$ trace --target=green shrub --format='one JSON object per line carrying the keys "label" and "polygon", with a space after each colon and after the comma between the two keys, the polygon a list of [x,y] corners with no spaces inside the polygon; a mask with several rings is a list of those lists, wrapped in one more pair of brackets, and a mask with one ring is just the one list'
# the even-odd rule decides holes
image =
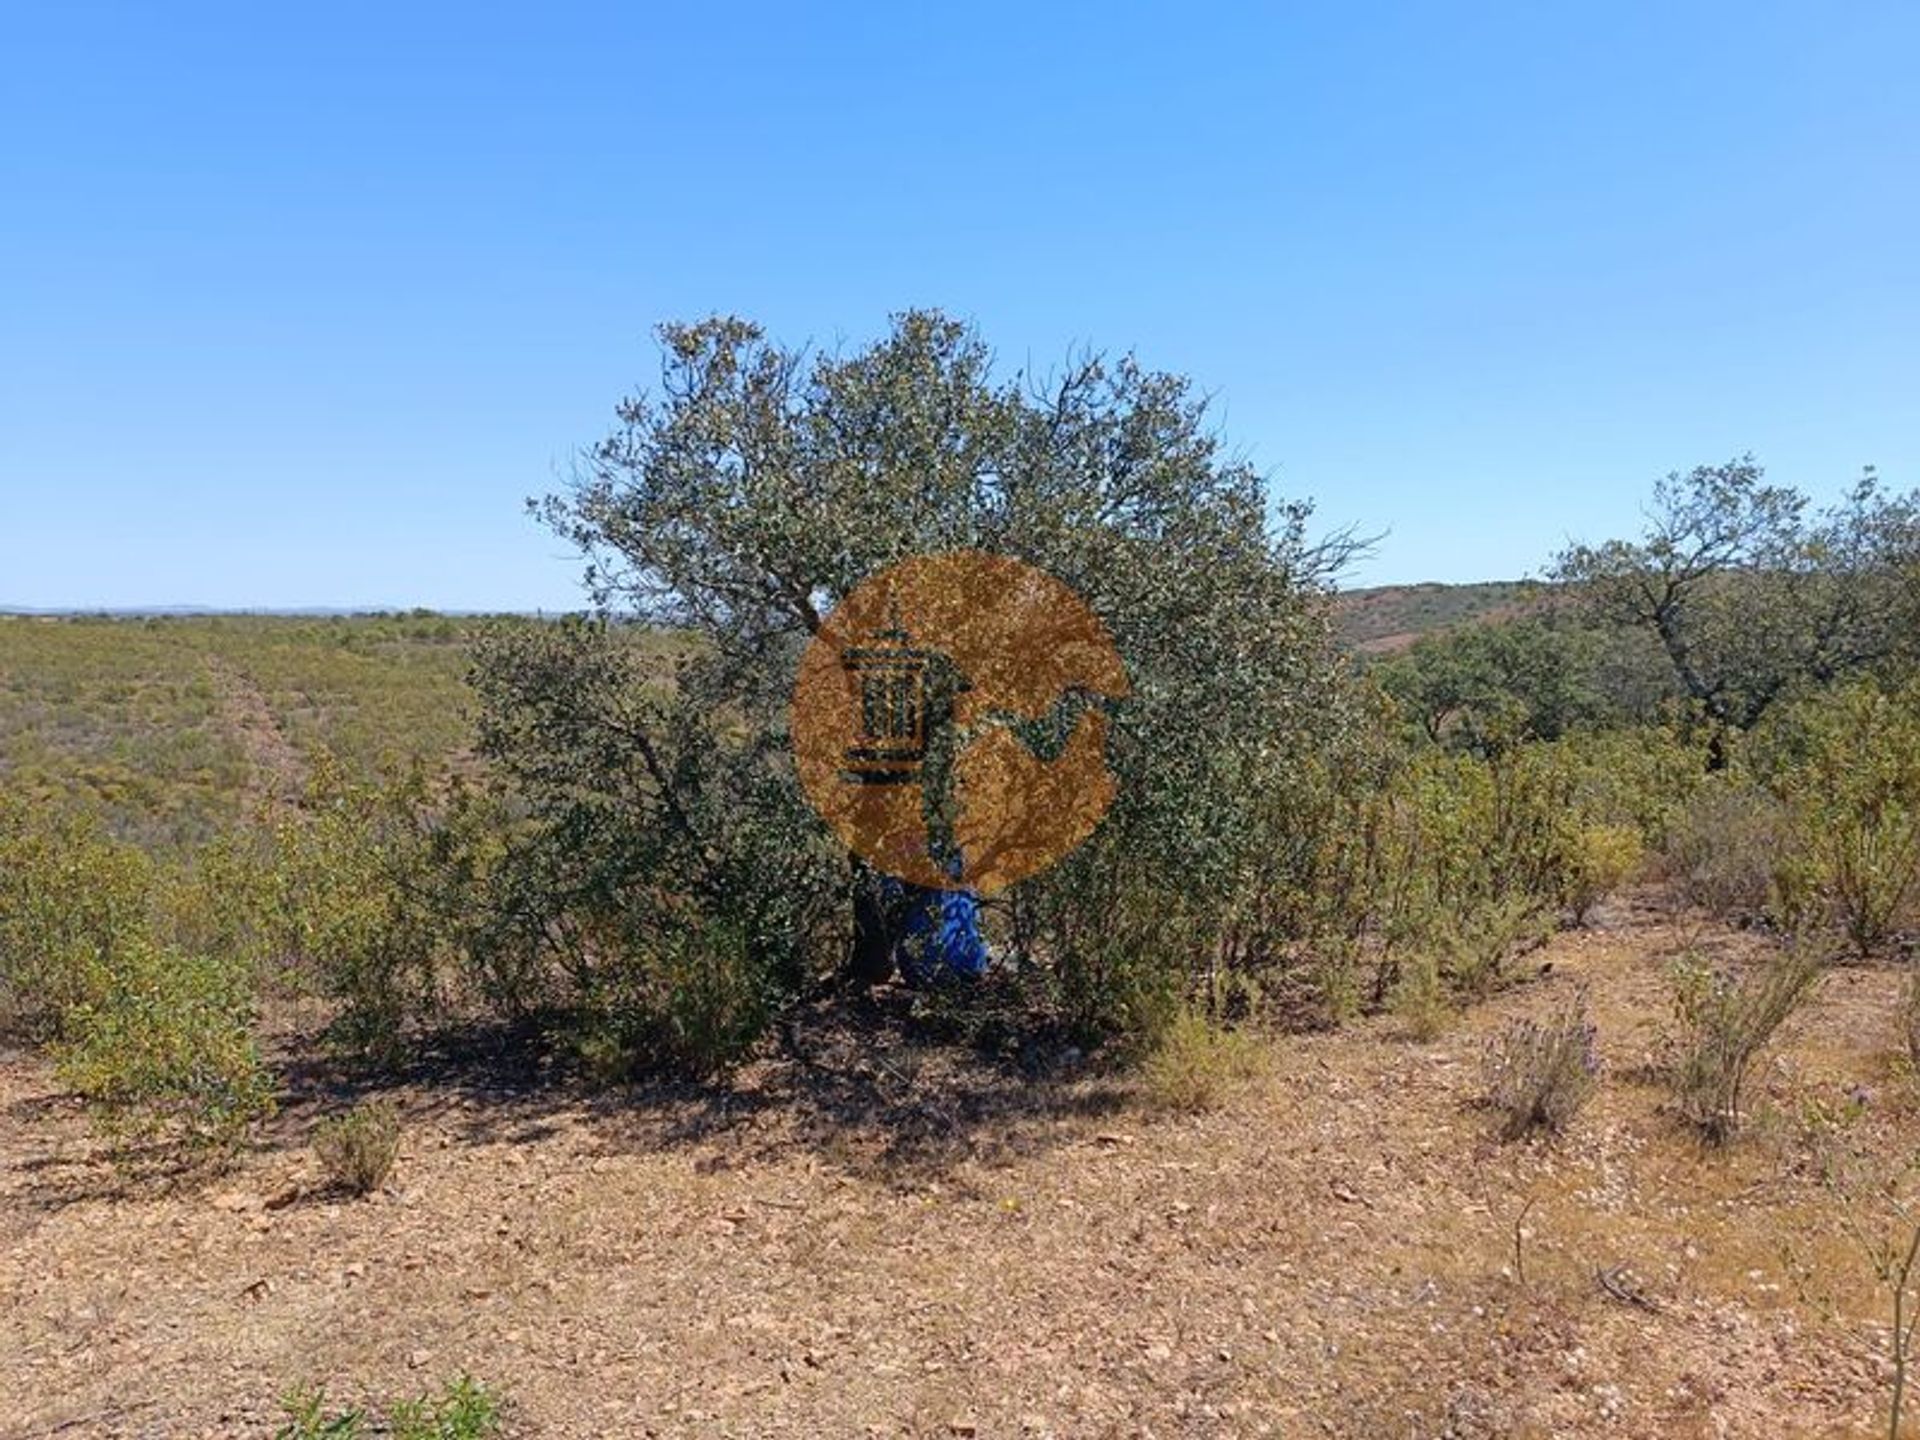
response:
{"label": "green shrub", "polygon": [[1175,1022],[1207,941],[1190,920],[1183,899],[1152,878],[1129,877],[1089,845],[1033,888],[1035,942],[1048,959],[1057,1000],[1069,1030],[1086,1044],[1115,1039],[1146,1052]]}
{"label": "green shrub", "polygon": [[1689,784],[1687,766],[1698,761],[1666,732],[1650,731],[1633,747],[1614,737],[1571,736],[1558,741],[1513,744],[1487,758],[1425,750],[1385,781],[1386,810],[1370,858],[1372,924],[1388,944],[1380,996],[1390,993],[1401,957],[1408,952],[1433,952],[1448,983],[1470,997],[1484,995],[1504,981],[1506,966],[1516,952],[1545,939],[1561,909],[1580,914],[1638,871],[1646,838],[1657,833]]}
{"label": "green shrub", "polygon": [[1920,682],[1890,696],[1869,685],[1856,685],[1804,705],[1794,715],[1802,757],[1781,779],[1793,816],[1798,840],[1781,874],[1790,909],[1837,926],[1858,956],[1867,956],[1883,946],[1920,893]]}
{"label": "green shrub", "polygon": [[248,973],[220,959],[156,944],[143,935],[123,941],[109,960],[97,996],[68,1010],[55,1051],[61,1078],[85,1099],[91,1112],[115,1138],[147,1144],[174,1144],[192,1151],[230,1150],[250,1123],[273,1110],[273,1089],[250,1030],[252,1000]]}
{"label": "green shrub", "polygon": [[0,1026],[41,1041],[59,1037],[75,1007],[100,1002],[109,987],[117,956],[128,944],[148,937],[153,864],[136,849],[109,841],[92,822],[0,804]]}
{"label": "green shrub", "polygon": [[1463,914],[1438,913],[1425,940],[1438,960],[1440,974],[1455,993],[1471,999],[1482,999],[1504,985],[1509,977],[1508,968],[1515,957],[1543,943],[1552,930],[1552,919],[1538,899],[1521,893],[1481,902]]}
{"label": "green shrub", "polygon": [[1669,1077],[1682,1116],[1713,1143],[1724,1143],[1737,1133],[1743,1120],[1742,1089],[1754,1060],[1779,1027],[1809,995],[1821,974],[1825,957],[1813,942],[1797,941],[1782,948],[1757,967],[1738,977],[1688,958],[1675,968],[1673,977],[1674,1015],[1679,1028]]}
{"label": "green shrub", "polygon": [[289,979],[338,1003],[328,1038],[343,1053],[378,1066],[392,1064],[404,1054],[409,1025],[434,1013],[453,930],[439,885],[444,879],[423,780],[416,775],[385,790],[350,780],[323,753],[299,809],[282,816],[276,828],[276,881],[275,934]]}
{"label": "green shrub", "polygon": [[178,861],[164,868],[133,846],[107,838],[92,821],[10,807],[0,811],[0,1019],[29,1037],[50,1043],[63,1080],[86,1100],[91,1115],[117,1143],[207,1153],[231,1149],[251,1122],[271,1111],[273,1090],[250,1033],[256,939],[237,918],[248,906],[231,888],[228,868],[211,849],[205,865]]}
{"label": "green shrub", "polygon": [[461,1376],[447,1382],[438,1395],[395,1403],[390,1412],[389,1427],[392,1440],[482,1440],[502,1433],[502,1403],[491,1391],[469,1377]]}
{"label": "green shrub", "polygon": [[1501,1115],[1501,1138],[1511,1141],[1537,1128],[1560,1134],[1595,1090],[1600,1065],[1594,1045],[1595,1032],[1582,991],[1544,1020],[1524,1019],[1512,1023],[1490,1043],[1484,1065],[1488,1104]]}
{"label": "green shrub", "polygon": [[1257,1074],[1264,1056],[1256,1038],[1247,1032],[1220,1027],[1195,1010],[1184,1009],[1170,1021],[1142,1064],[1142,1078],[1146,1094],[1155,1105],[1173,1111],[1193,1113],[1215,1108],[1227,1097],[1233,1087]]}
{"label": "green shrub", "polygon": [[287,1421],[275,1433],[275,1440],[363,1440],[372,1425],[393,1440],[484,1440],[502,1434],[504,1405],[499,1396],[464,1374],[446,1382],[437,1393],[395,1402],[388,1407],[384,1426],[364,1407],[331,1408],[322,1387],[296,1385],[280,1402]]}
{"label": "green shrub", "polygon": [[329,1180],[337,1187],[362,1196],[384,1185],[397,1156],[402,1133],[398,1115],[390,1102],[376,1100],[359,1104],[345,1113],[322,1122],[315,1130],[313,1145]]}
{"label": "green shrub", "polygon": [[1563,893],[1577,923],[1584,923],[1593,907],[1636,876],[1644,863],[1645,845],[1639,829],[1622,824],[1590,824],[1573,830],[1566,848]]}
{"label": "green shrub", "polygon": [[618,960],[607,963],[586,991],[574,1021],[573,1044],[589,1077],[602,1083],[617,1082],[645,1070],[668,1070],[703,1078],[723,1073],[742,1061],[767,1028],[772,1014],[764,978],[738,926],[696,919],[622,942]]}
{"label": "green shrub", "polygon": [[1376,695],[1358,687],[1342,698],[1342,712],[1327,743],[1263,768],[1249,788],[1249,821],[1235,873],[1220,894],[1205,903],[1205,928],[1190,920],[1184,953],[1167,957],[1190,971],[1205,970],[1216,1003],[1249,1004],[1280,1023],[1306,1028],[1336,1026],[1363,1010],[1368,999],[1365,971],[1382,915],[1391,911],[1396,893],[1390,862],[1400,856],[1390,784],[1402,759]]}
{"label": "green shrub", "polygon": [[1457,1015],[1455,1004],[1441,973],[1437,959],[1432,954],[1416,954],[1401,962],[1387,995],[1388,1008],[1403,1024],[1410,1039],[1423,1043],[1437,1039]]}
{"label": "green shrub", "polygon": [[1310,959],[1303,976],[1318,1011],[1318,1020],[1330,1027],[1337,1027],[1361,1013],[1364,1000],[1362,945],[1356,940],[1336,934],[1310,938]]}

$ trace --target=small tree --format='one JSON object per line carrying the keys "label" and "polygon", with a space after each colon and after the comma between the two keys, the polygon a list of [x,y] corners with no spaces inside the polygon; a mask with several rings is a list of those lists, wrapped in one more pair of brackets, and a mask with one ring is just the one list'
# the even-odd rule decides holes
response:
{"label": "small tree", "polygon": [[[1323,592],[1349,546],[1308,543],[1305,504],[1271,503],[1261,475],[1225,453],[1188,381],[1123,360],[1085,357],[1049,382],[996,374],[989,351],[971,328],[934,312],[907,312],[881,341],[851,355],[807,357],[731,317],[664,327],[661,390],[622,403],[616,432],[583,456],[574,487],[538,508],[588,558],[587,591],[602,612],[687,637],[670,682],[636,661],[630,627],[585,624],[556,635],[503,634],[479,659],[482,745],[524,792],[545,832],[569,842],[549,852],[549,904],[519,907],[527,942],[567,963],[638,943],[638,931],[689,921],[687,906],[724,911],[775,988],[793,986],[833,931],[818,903],[837,895],[839,936],[868,939],[883,922],[803,804],[787,751],[786,708],[800,651],[836,602],[867,576],[910,555],[965,548],[1012,556],[1047,571],[1081,594],[1112,633],[1133,683],[1113,714],[1108,760],[1120,783],[1104,843],[1196,894],[1228,886],[1254,838],[1244,820],[1255,789],[1327,730],[1341,669],[1329,641]],[[1077,871],[1053,879],[1055,901]]]}

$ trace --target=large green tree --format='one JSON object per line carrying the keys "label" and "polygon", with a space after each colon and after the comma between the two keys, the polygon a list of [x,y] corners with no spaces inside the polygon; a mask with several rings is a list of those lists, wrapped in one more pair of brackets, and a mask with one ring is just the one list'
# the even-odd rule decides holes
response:
{"label": "large green tree", "polygon": [[[687,891],[725,909],[748,895],[746,929],[790,985],[820,956],[820,934],[846,939],[847,865],[804,806],[787,753],[786,708],[799,651],[837,601],[868,575],[909,555],[968,548],[1009,555],[1045,569],[1079,592],[1108,625],[1129,672],[1131,695],[1113,708],[1110,756],[1120,794],[1083,864],[1175,877],[1189,895],[1229,884],[1250,837],[1246,817],[1252,791],[1331,726],[1340,667],[1328,638],[1324,593],[1348,545],[1307,538],[1308,506],[1271,497],[1261,475],[1227,451],[1189,382],[1125,359],[1080,356],[1051,378],[1001,373],[973,328],[935,312],[902,313],[881,340],[851,353],[807,355],[732,317],[663,327],[660,385],[621,404],[615,431],[583,456],[573,486],[539,508],[588,558],[588,593],[603,614],[687,637],[671,685],[638,661],[630,629],[586,626],[560,633],[518,630],[482,658],[483,743],[521,785],[538,824],[573,838],[559,869],[576,897],[609,899],[642,885]],[[828,899],[836,899],[842,925],[819,925]]]}
{"label": "large green tree", "polygon": [[1913,643],[1912,577],[1920,549],[1920,495],[1888,495],[1870,469],[1839,502],[1819,510],[1798,490],[1768,483],[1761,467],[1750,456],[1667,476],[1656,484],[1643,533],[1636,539],[1572,545],[1555,560],[1554,576],[1573,585],[1601,620],[1655,636],[1681,690],[1707,719],[1721,727],[1746,728],[1798,685],[1823,683],[1889,662]]}
{"label": "large green tree", "polygon": [[1375,672],[1381,685],[1428,739],[1488,754],[1525,738],[1555,739],[1577,725],[1598,718],[1604,707],[1595,687],[1591,636],[1573,627],[1554,623],[1554,617],[1523,616],[1512,619],[1471,624],[1422,637],[1405,653],[1381,662]]}

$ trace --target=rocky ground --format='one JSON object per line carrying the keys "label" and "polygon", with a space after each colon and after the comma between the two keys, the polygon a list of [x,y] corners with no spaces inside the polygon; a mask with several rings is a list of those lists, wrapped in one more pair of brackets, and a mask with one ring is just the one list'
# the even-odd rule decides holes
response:
{"label": "rocky ground", "polygon": [[[1763,1064],[1746,1136],[1726,1151],[1702,1150],[1666,1109],[1654,1065],[1666,1016],[1664,967],[1688,943],[1738,965],[1756,942],[1669,918],[1649,899],[1530,957],[1546,969],[1423,1044],[1386,1019],[1272,1043],[1271,1065],[1220,1108],[1195,1116],[1155,1113],[1121,1080],[1065,1068],[1038,1079],[911,1044],[884,1018],[817,1033],[721,1090],[591,1096],[470,1068],[424,1076],[398,1091],[407,1137],[388,1190],[358,1201],[325,1190],[305,1134],[337,1097],[295,1075],[273,1131],[224,1176],[164,1190],[112,1167],[41,1059],[16,1053],[0,1061],[0,1436],[270,1436],[288,1385],[319,1381],[343,1401],[408,1395],[467,1371],[509,1397],[512,1434],[530,1436],[772,1435],[1809,1436],[1886,1433],[1890,1294],[1873,1276],[1871,1245],[1900,1237],[1892,1205],[1869,1181],[1916,1151],[1920,1105],[1900,1052],[1895,968],[1836,969]],[[1589,983],[1607,1069],[1604,1088],[1562,1141],[1500,1145],[1476,1099],[1487,1037]]]}

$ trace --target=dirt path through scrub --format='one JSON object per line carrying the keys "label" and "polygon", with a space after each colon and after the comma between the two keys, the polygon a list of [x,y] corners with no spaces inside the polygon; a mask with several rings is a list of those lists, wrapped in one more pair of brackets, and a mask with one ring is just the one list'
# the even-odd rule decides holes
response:
{"label": "dirt path through scrub", "polygon": [[305,760],[284,734],[263,691],[242,669],[224,658],[209,655],[206,662],[220,697],[222,720],[239,740],[250,772],[246,793],[252,803],[286,800],[297,793],[308,771]]}

